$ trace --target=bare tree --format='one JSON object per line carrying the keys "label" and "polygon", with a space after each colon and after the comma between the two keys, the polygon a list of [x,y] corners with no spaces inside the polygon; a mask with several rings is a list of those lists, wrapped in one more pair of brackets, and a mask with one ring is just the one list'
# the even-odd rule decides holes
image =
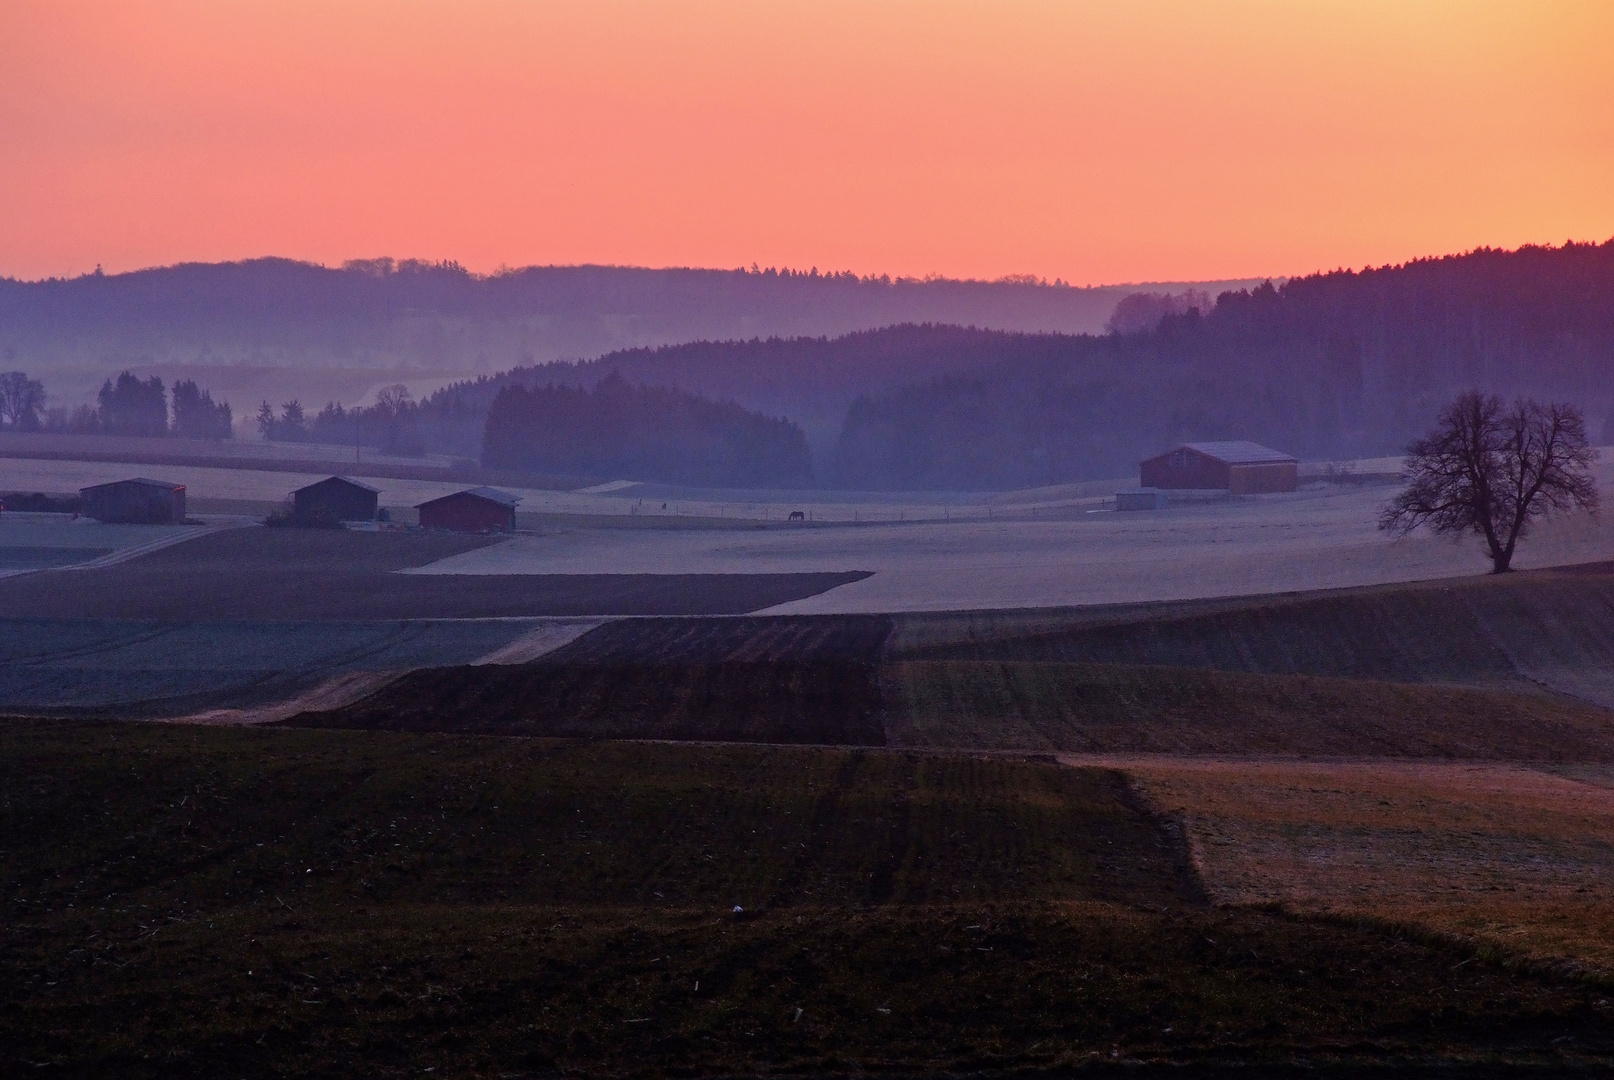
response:
{"label": "bare tree", "polygon": [[1574,406],[1521,400],[1506,408],[1499,397],[1470,391],[1444,409],[1434,430],[1409,446],[1402,476],[1409,486],[1388,505],[1381,516],[1380,528],[1403,535],[1426,523],[1437,533],[1457,535],[1472,532],[1485,538],[1495,573],[1508,573],[1518,540],[1526,535],[1533,521],[1549,513],[1578,509],[1596,513],[1599,493],[1589,471],[1597,452],[1588,445],[1583,415]]}
{"label": "bare tree", "polygon": [[38,415],[47,398],[41,381],[29,378],[25,372],[15,371],[0,374],[0,419],[13,428],[30,429],[38,426]]}

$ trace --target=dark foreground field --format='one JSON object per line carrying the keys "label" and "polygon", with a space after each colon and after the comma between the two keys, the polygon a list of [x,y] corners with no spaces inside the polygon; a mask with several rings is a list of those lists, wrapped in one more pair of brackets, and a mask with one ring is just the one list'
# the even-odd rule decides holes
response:
{"label": "dark foreground field", "polygon": [[710,615],[748,612],[813,595],[868,575],[864,573],[657,575],[404,575],[394,571],[417,567],[499,540],[489,537],[412,533],[369,533],[332,530],[245,528],[219,532],[106,568],[38,573],[0,580],[0,617],[23,618],[192,621],[444,619],[534,616],[643,615]]}
{"label": "dark foreground field", "polygon": [[1370,1075],[1410,1065],[1449,1075],[1589,1074],[1614,1062],[1614,1012],[1600,983],[1501,962],[1457,943],[1355,920],[1301,917],[1275,908],[1209,908],[1176,829],[1152,815],[1122,773],[1023,760],[873,750],[564,742],[341,731],[275,731],[16,721],[0,724],[0,886],[7,910],[0,945],[0,1074],[36,1076],[620,1076],[1058,1071],[1238,1075]]}

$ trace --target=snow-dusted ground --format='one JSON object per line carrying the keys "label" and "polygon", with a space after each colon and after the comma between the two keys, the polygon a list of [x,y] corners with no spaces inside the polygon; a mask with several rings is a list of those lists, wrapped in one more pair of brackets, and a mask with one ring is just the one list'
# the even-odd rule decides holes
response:
{"label": "snow-dusted ground", "polygon": [[[1153,512],[1086,512],[1106,505],[1102,495],[1126,482],[1085,482],[1024,492],[952,494],[699,491],[644,484],[608,483],[575,493],[515,488],[523,511],[580,516],[577,526],[562,525],[413,571],[427,573],[757,573],[868,570],[873,577],[774,609],[781,612],[862,612],[1048,606],[1197,598],[1397,582],[1485,572],[1489,565],[1476,541],[1456,544],[1422,535],[1396,540],[1376,530],[1377,515],[1396,489],[1392,485],[1312,486],[1293,494],[1242,498]],[[275,501],[321,476],[247,470],[0,459],[0,490],[72,491],[87,484],[150,470],[187,485],[190,498]],[[1546,525],[1523,544],[1515,564],[1521,568],[1614,559],[1614,533],[1582,516]],[[803,528],[592,528],[581,516],[665,518],[669,526],[709,518],[778,523],[798,508],[810,519]],[[382,505],[409,506],[464,487],[450,483],[382,479]],[[1393,472],[1397,459],[1354,463],[1359,475]],[[1597,469],[1605,488],[1614,483],[1612,454]]]}
{"label": "snow-dusted ground", "polygon": [[[690,489],[617,481],[576,492],[503,486],[521,499],[521,512],[666,518],[709,517],[781,522],[793,509],[801,509],[816,521],[904,521],[966,517],[986,518],[1005,499],[1017,510],[1067,506],[1078,500],[1091,500],[1126,484],[1121,481],[1098,482],[999,496],[990,494],[763,492]],[[188,500],[211,499],[279,503],[295,489],[325,478],[329,474],[155,464],[64,461],[0,458],[0,491],[71,493],[90,485],[137,476],[149,476],[186,485]],[[349,474],[381,490],[381,506],[405,508],[470,487],[467,483],[366,477],[361,468]]]}
{"label": "snow-dusted ground", "polygon": [[[868,570],[873,577],[771,610],[782,613],[850,613],[1050,606],[1182,599],[1340,587],[1482,573],[1489,568],[1479,545],[1418,536],[1398,540],[1376,530],[1377,514],[1395,489],[1381,487],[1315,488],[1287,495],[1251,497],[1153,512],[1081,513],[1059,521],[1012,520],[869,524],[757,532],[561,529],[458,555],[410,572],[441,574],[744,573]],[[1582,516],[1547,525],[1523,545],[1515,564],[1521,568],[1614,558],[1614,531]]]}
{"label": "snow-dusted ground", "polygon": [[406,671],[417,667],[477,663],[510,663],[531,659],[575,639],[600,621],[577,619],[408,620],[379,622],[169,623],[129,620],[0,619],[0,710],[131,708],[150,715],[177,715],[204,708],[238,707],[281,701],[339,676]]}
{"label": "snow-dusted ground", "polygon": [[85,518],[72,519],[69,515],[0,512],[0,577],[47,568],[88,565],[104,565],[198,535],[207,530],[196,526],[107,525]]}

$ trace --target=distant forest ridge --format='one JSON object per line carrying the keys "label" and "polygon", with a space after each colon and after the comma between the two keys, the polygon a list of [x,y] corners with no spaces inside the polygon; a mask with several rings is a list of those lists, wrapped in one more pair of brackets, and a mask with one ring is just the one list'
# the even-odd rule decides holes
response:
{"label": "distant forest ridge", "polygon": [[[35,281],[0,279],[0,355],[37,370],[87,364],[134,366],[265,363],[286,366],[394,367],[465,372],[600,355],[619,348],[706,339],[835,335],[902,322],[941,322],[1048,332],[1099,331],[1131,286],[1074,287],[1021,276],[994,281],[876,277],[775,269],[654,269],[608,266],[544,266],[477,276],[453,263],[361,259],[336,269],[277,257],[230,263],[182,265],[115,274]],[[1150,287],[1177,292],[1199,283]]]}
{"label": "distant forest ridge", "polygon": [[905,325],[829,338],[705,342],[613,353],[587,363],[534,366],[445,389],[421,404],[423,416],[483,411],[504,385],[593,384],[615,372],[631,382],[672,386],[795,420],[809,430],[819,483],[860,488],[986,488],[1026,486],[1128,474],[1139,459],[1181,440],[1249,438],[1313,459],[1394,454],[1427,425],[1445,400],[1468,388],[1570,401],[1585,407],[1597,435],[1614,407],[1614,242],[1473,252],[1360,271],[1334,271],[1220,294],[1208,312],[1165,313],[1154,327],[1103,336],[1013,333],[936,325]]}
{"label": "distant forest ridge", "polygon": [[[583,415],[635,415],[647,431],[742,431],[795,448],[783,457],[794,480],[833,487],[924,490],[998,489],[1125,476],[1145,457],[1182,440],[1251,439],[1309,459],[1335,459],[1397,453],[1455,395],[1470,388],[1581,405],[1602,442],[1614,438],[1614,250],[1613,241],[1473,252],[1357,271],[1339,270],[1245,288],[1133,296],[1112,309],[1112,333],[1066,334],[967,327],[958,319],[912,320],[848,333],[717,335],[678,344],[610,350],[590,361],[519,364],[502,373],[459,382],[416,401],[403,394],[383,418],[331,409],[311,421],[386,432],[388,447],[514,460],[528,443],[550,456],[561,452],[543,429],[574,407]],[[601,274],[709,274],[763,294],[792,287],[867,295],[899,290],[899,283],[850,277],[707,271],[667,272],[598,269]],[[399,278],[435,281],[445,290],[474,289],[538,270],[478,280],[452,267],[328,271],[359,291]],[[603,428],[595,466],[576,470],[626,479],[650,478],[650,457],[613,456],[604,442],[640,438],[619,428]],[[520,387],[538,420],[491,444],[493,402]],[[942,283],[948,288],[1021,289],[1042,296],[1082,291],[1030,284]],[[709,482],[720,482],[721,447],[701,459]],[[748,429],[741,413],[781,419]],[[648,278],[661,284],[671,311],[674,277]],[[602,400],[595,389],[609,380],[614,389]],[[281,312],[266,325],[295,324]]]}

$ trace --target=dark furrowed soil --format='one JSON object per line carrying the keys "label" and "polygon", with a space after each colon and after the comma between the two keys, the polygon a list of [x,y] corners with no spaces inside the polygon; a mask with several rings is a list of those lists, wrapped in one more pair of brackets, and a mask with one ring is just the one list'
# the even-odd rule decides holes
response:
{"label": "dark furrowed soil", "polygon": [[1268,910],[1207,909],[1180,894],[1169,839],[1127,800],[1117,774],[1018,761],[848,750],[578,743],[355,733],[8,722],[0,725],[0,896],[0,1072],[25,1076],[246,1077],[537,1076],[620,1076],[1071,1071],[1100,1075],[1174,1063],[1224,1075],[1371,1075],[1412,1063],[1451,1076],[1564,1074],[1614,1063],[1607,990],[1501,966],[1462,947],[1343,921],[1310,921]]}
{"label": "dark furrowed soil", "polygon": [[603,625],[543,659],[553,665],[584,663],[688,663],[776,661],[802,662],[829,659],[859,661],[875,661],[893,625],[890,616],[756,616],[724,619],[668,618],[631,620]]}
{"label": "dark furrowed soil", "polygon": [[606,738],[635,738],[877,746],[885,744],[880,679],[874,662],[892,625],[888,617],[797,616],[706,619],[636,619],[604,624],[558,650],[530,664],[423,669],[409,673],[360,702],[335,711],[299,715],[284,722],[286,726]]}
{"label": "dark furrowed soil", "polygon": [[1563,762],[1614,761],[1614,712],[1569,698],[1457,687],[1110,664],[962,661],[893,663],[882,669],[888,740],[892,745],[1092,752],[1472,759]]}
{"label": "dark furrowed soil", "polygon": [[464,618],[531,616],[737,614],[809,596],[868,575],[862,573],[751,575],[402,575],[391,571],[416,567],[494,542],[497,538],[415,533],[366,533],[329,530],[247,528],[211,534],[110,567],[90,570],[47,572],[0,579],[0,615],[15,617],[217,620]]}
{"label": "dark furrowed soil", "polygon": [[410,672],[354,705],[327,712],[300,714],[282,722],[283,726],[598,738],[631,738],[876,746],[885,744],[878,677],[873,664],[831,659],[802,662],[774,661],[610,664],[600,663],[497,665],[424,669]]}
{"label": "dark furrowed soil", "polygon": [[1256,598],[1066,611],[901,616],[890,646],[892,659],[1050,661],[1184,666],[1274,674],[1302,674],[1409,682],[1513,683],[1524,689],[1535,689],[1543,673],[1608,669],[1614,665],[1614,574],[1590,567],[1445,582],[1376,587],[1294,597]]}
{"label": "dark furrowed soil", "polygon": [[[1121,796],[1118,773],[999,758],[951,757],[847,749],[680,746],[373,733],[0,721],[0,777],[14,796],[5,811],[7,860],[0,872],[8,902],[59,907],[163,890],[208,905],[251,902],[270,886],[336,902],[359,894],[376,902],[712,903],[722,907],[1018,898],[1138,900],[1170,904],[1178,893],[1171,851],[1150,821]],[[871,881],[884,877],[883,898],[871,895]]]}
{"label": "dark furrowed soil", "polygon": [[351,707],[287,720],[291,726],[617,738],[640,738],[1054,751],[1456,758],[1561,762],[1614,760],[1614,711],[1526,683],[1501,681],[1501,687],[1527,686],[1531,693],[1485,688],[1128,664],[998,660],[873,662],[890,634],[891,617],[783,617],[648,619],[609,623],[530,665],[416,670]]}

